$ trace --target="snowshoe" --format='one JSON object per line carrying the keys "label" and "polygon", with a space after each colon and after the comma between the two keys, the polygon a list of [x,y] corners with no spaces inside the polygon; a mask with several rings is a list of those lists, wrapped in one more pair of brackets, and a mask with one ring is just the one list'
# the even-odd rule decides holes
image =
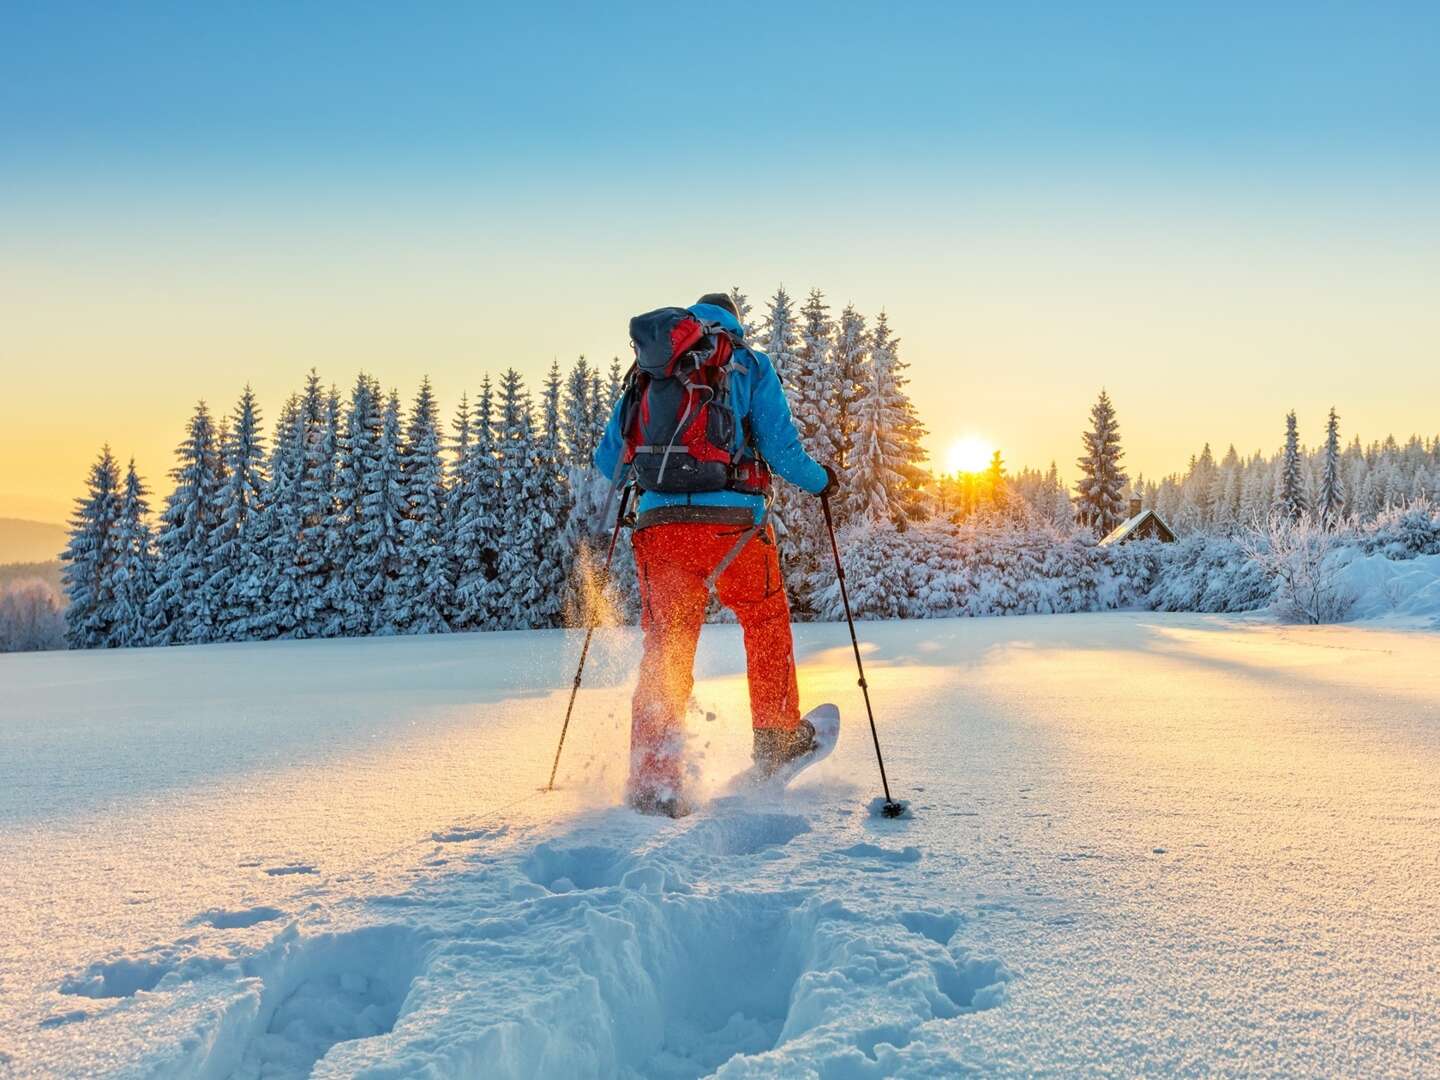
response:
{"label": "snowshoe", "polygon": [[754,764],[736,776],[727,787],[732,791],[758,787],[783,788],[804,770],[830,755],[838,741],[840,718],[838,708],[832,704],[822,704],[803,717],[797,729],[787,730],[756,729],[755,734]]}
{"label": "snowshoe", "polygon": [[753,733],[753,770],[758,779],[768,779],[784,766],[814,751],[817,747],[815,728],[809,719],[802,719],[794,729],[768,728],[755,729]]}

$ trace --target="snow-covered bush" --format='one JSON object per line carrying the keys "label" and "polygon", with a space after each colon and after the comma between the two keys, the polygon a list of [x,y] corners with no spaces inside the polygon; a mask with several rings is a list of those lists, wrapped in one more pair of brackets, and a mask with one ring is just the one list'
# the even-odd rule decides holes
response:
{"label": "snow-covered bush", "polygon": [[1353,533],[1331,528],[1308,514],[1297,519],[1282,514],[1273,514],[1258,528],[1240,534],[1237,539],[1240,548],[1275,583],[1277,604],[1282,615],[1303,623],[1318,624],[1342,620],[1354,605],[1356,597],[1345,587],[1342,571],[1346,560],[1341,557],[1343,549],[1355,543]]}
{"label": "snow-covered bush", "polygon": [[[1063,535],[1046,525],[1023,528],[938,522],[918,525],[900,531],[890,525],[861,524],[844,531],[841,543],[853,611],[858,618],[922,618],[1033,614],[1108,610],[1141,605],[1157,566],[1157,553],[1149,543],[1102,549],[1086,534]],[[814,585],[821,619],[843,618],[839,585],[822,570]]]}
{"label": "snow-covered bush", "polygon": [[[955,588],[945,580],[950,568],[944,549],[944,530],[923,526],[900,531],[892,525],[866,521],[843,531],[839,539],[852,613],[859,619],[886,619],[927,617],[913,612],[922,605],[934,617],[955,613]],[[813,577],[813,595],[821,620],[843,619],[844,615],[840,586],[831,565],[824,565]]]}
{"label": "snow-covered bush", "polygon": [[65,648],[65,623],[62,607],[57,592],[47,583],[37,579],[24,579],[0,587],[0,652],[60,649]]}
{"label": "snow-covered bush", "polygon": [[1253,560],[1234,538],[1196,532],[1173,544],[1158,545],[1158,568],[1144,605],[1160,611],[1235,612],[1255,610],[1266,606],[1273,600],[1277,583],[1261,564]]}
{"label": "snow-covered bush", "polygon": [[1421,498],[1402,506],[1386,509],[1360,530],[1360,542],[1366,554],[1380,554],[1389,559],[1406,560],[1422,555],[1440,554],[1440,506],[1431,500]]}

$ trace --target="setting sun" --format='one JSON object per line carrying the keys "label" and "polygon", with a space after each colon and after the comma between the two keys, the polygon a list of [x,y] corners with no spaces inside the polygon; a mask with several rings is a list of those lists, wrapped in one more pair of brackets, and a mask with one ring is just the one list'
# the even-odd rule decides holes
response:
{"label": "setting sun", "polygon": [[994,450],[993,445],[980,435],[967,435],[953,443],[946,454],[946,471],[952,473],[976,473],[984,471],[988,466]]}

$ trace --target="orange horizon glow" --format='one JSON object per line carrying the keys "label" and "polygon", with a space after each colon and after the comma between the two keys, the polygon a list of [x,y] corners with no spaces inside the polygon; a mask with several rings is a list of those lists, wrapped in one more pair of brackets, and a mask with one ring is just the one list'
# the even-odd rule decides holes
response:
{"label": "orange horizon glow", "polygon": [[[1251,221],[1197,220],[1182,228],[1135,209],[1106,234],[1095,221],[1055,223],[1045,235],[1018,233],[997,208],[993,225],[970,230],[961,261],[936,233],[901,229],[880,258],[855,252],[844,236],[805,232],[790,218],[752,221],[746,234],[702,254],[654,245],[616,253],[615,242],[595,221],[568,218],[564,248],[527,246],[527,236],[500,230],[490,254],[448,220],[443,230],[420,209],[387,230],[337,208],[304,221],[249,219],[184,232],[184,213],[144,236],[103,220],[79,221],[69,248],[21,228],[0,252],[0,370],[0,515],[63,521],[102,443],[123,463],[131,457],[158,497],[169,491],[173,454],[197,399],[226,416],[247,382],[253,385],[268,429],[312,366],[344,393],[362,369],[407,398],[428,373],[448,423],[463,391],[473,400],[483,375],[514,365],[537,392],[553,357],[566,366],[580,353],[603,366],[624,350],[625,321],[633,313],[738,283],[750,296],[753,327],[781,282],[799,306],[812,283],[824,289],[833,318],[850,301],[869,319],[886,310],[935,470],[945,471],[950,444],[977,430],[1004,447],[1007,469],[1059,467],[1062,480],[1072,483],[1090,408],[1103,385],[1116,405],[1127,471],[1155,479],[1183,469],[1208,441],[1217,457],[1233,442],[1240,453],[1273,453],[1282,443],[1285,413],[1298,411],[1303,444],[1318,445],[1331,404],[1339,409],[1343,440],[1437,435],[1440,368],[1428,353],[1440,332],[1440,308],[1433,304],[1434,258],[1394,259],[1390,249],[1413,241],[1374,224],[1367,239]],[[747,236],[765,234],[768,249],[793,253],[757,261]],[[652,234],[685,231],[662,214]]]}

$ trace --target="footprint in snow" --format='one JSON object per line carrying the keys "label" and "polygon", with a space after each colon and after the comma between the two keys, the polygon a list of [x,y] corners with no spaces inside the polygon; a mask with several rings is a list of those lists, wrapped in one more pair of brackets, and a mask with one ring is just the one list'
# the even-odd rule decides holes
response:
{"label": "footprint in snow", "polygon": [[449,829],[441,832],[432,832],[431,839],[438,843],[458,843],[503,837],[508,831],[508,826],[502,825],[496,828],[465,828],[458,826],[453,826]]}
{"label": "footprint in snow", "polygon": [[909,846],[899,849],[890,849],[863,842],[837,851],[836,854],[857,858],[871,859],[893,864],[917,863],[923,855],[918,847]]}
{"label": "footprint in snow", "polygon": [[[83,1010],[72,1010],[67,1012],[56,1014],[45,1018],[39,1021],[37,1026],[43,1029],[48,1029],[67,1025],[88,1020],[91,1014]],[[0,1061],[4,1060],[3,1055],[0,1055]]]}
{"label": "footprint in snow", "polygon": [[521,868],[530,881],[553,892],[585,891],[617,885],[625,874],[627,857],[621,852],[607,847],[592,845],[562,847],[542,842],[522,860]]}
{"label": "footprint in snow", "polygon": [[[130,998],[141,992],[160,992],[211,974],[223,968],[228,961],[226,957],[202,955],[179,957],[173,947],[135,956],[120,956],[90,964],[83,970],[65,977],[57,988],[63,994],[94,999]],[[182,939],[186,944],[194,939]]]}
{"label": "footprint in snow", "polygon": [[68,977],[61,982],[59,989],[62,994],[99,999],[133,997],[137,992],[155,990],[163,977],[173,969],[172,963],[133,957],[121,957],[113,960],[93,963],[81,972]]}
{"label": "footprint in snow", "polygon": [[266,906],[259,906],[249,908],[232,910],[220,909],[211,909],[201,913],[191,920],[193,924],[203,924],[218,929],[238,929],[251,927],[260,923],[281,918],[284,913],[277,908]]}
{"label": "footprint in snow", "polygon": [[[210,1051],[217,1058],[238,1048],[241,1058],[236,1076],[309,1076],[316,1063],[334,1049],[341,1058],[335,1065],[335,1075],[356,1075],[365,1061],[361,1041],[389,1033],[394,1027],[413,982],[425,965],[426,940],[410,926],[382,923],[346,932],[291,936],[273,964],[251,973],[262,975],[268,1009],[256,1012],[234,1033],[236,1041]],[[196,1074],[229,1073],[236,1063],[228,1059],[222,1071],[217,1060],[198,1061]],[[355,1048],[355,1057],[345,1057],[346,1047]]]}
{"label": "footprint in snow", "polygon": [[264,869],[265,874],[273,877],[278,876],[301,875],[318,874],[318,870],[314,865],[299,863],[292,863]]}
{"label": "footprint in snow", "polygon": [[724,856],[740,856],[757,854],[773,848],[781,847],[798,837],[811,831],[808,822],[801,816],[773,813],[742,813],[716,817],[701,821],[686,834],[682,842],[710,854]]}
{"label": "footprint in snow", "polygon": [[953,912],[941,912],[926,910],[913,910],[900,913],[897,919],[905,928],[913,933],[923,936],[940,945],[946,945],[961,926],[963,919]]}

